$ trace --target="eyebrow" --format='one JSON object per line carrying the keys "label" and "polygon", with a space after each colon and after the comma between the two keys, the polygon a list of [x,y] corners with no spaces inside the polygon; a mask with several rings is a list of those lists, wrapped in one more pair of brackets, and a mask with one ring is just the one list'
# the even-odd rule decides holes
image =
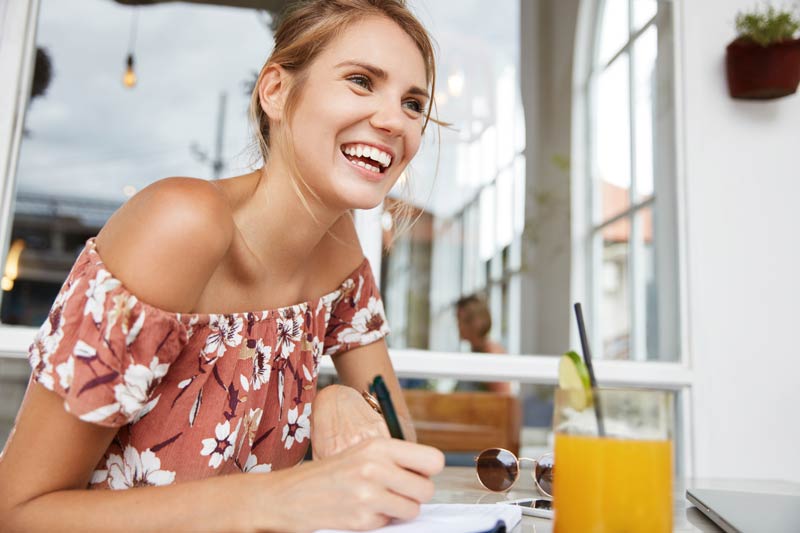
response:
{"label": "eyebrow", "polygon": [[[345,61],[336,65],[335,69],[346,66],[354,67],[353,66],[361,68],[369,72],[374,76],[382,80],[386,80],[388,77],[388,73],[384,70],[374,65],[356,61]],[[417,86],[413,86],[407,91],[411,94],[421,96],[427,99],[430,99],[428,92],[424,89]]]}

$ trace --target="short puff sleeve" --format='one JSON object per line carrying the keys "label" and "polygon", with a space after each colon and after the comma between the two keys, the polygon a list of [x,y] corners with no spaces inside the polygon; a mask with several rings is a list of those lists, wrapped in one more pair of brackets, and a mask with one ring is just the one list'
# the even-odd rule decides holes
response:
{"label": "short puff sleeve", "polygon": [[158,400],[152,393],[187,342],[186,330],[175,314],[156,308],[137,299],[106,269],[90,241],[79,257],[54,302],[47,319],[37,333],[28,354],[33,380],[64,398],[65,409],[82,420],[109,427],[117,427],[137,421],[154,407]]}
{"label": "short puff sleeve", "polygon": [[369,262],[365,259],[362,263],[343,283],[336,298],[332,302],[331,315],[327,325],[324,346],[324,354],[333,356],[346,351],[375,342],[385,337],[390,331],[388,326],[380,293],[374,278]]}

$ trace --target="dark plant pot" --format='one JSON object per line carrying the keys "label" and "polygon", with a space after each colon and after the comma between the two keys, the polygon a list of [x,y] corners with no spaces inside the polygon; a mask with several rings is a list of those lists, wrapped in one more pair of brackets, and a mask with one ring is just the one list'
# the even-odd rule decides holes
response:
{"label": "dark plant pot", "polygon": [[739,38],[727,45],[726,64],[728,85],[731,97],[742,99],[769,99],[778,98],[795,93],[800,83],[800,39],[777,43],[764,47],[746,39]]}

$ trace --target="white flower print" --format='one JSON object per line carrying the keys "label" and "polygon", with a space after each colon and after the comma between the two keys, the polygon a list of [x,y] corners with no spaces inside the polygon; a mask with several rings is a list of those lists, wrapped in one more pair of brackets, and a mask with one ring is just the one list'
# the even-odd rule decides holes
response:
{"label": "white flower print", "polygon": [[253,445],[255,438],[255,434],[261,422],[263,411],[260,407],[253,409],[249,409],[249,412],[245,415],[241,430],[242,436],[238,449],[241,451],[246,438],[249,446]]}
{"label": "white flower print", "polygon": [[354,343],[365,345],[375,341],[381,338],[385,335],[387,329],[386,320],[381,303],[376,297],[370,297],[367,306],[357,311],[353,317],[350,328],[346,328],[338,334],[338,342],[343,343]]}
{"label": "white flower print", "polygon": [[159,364],[159,358],[154,356],[149,367],[139,364],[130,365],[126,370],[124,376],[124,381],[114,386],[115,398],[119,405],[119,410],[127,417],[132,417],[138,420],[153,408],[158,401],[158,397],[148,402],[153,389],[168,371],[169,364]]}
{"label": "white flower print", "polygon": [[333,301],[329,301],[324,304],[324,326],[325,324],[326,328],[330,321],[331,315],[332,313]]}
{"label": "white flower print", "polygon": [[[198,324],[200,317],[197,315],[195,315],[190,318],[187,328],[187,340],[191,339],[195,333],[194,326]],[[177,314],[178,320],[181,320],[180,314]]]}
{"label": "white flower print", "polygon": [[244,326],[244,322],[241,316],[233,315],[212,315],[209,324],[209,328],[212,332],[206,339],[205,345],[201,353],[207,362],[211,363],[223,355],[227,347],[234,347],[240,345],[242,341],[241,332]]}
{"label": "white flower print", "polygon": [[310,423],[309,418],[311,414],[311,403],[304,404],[303,412],[298,417],[298,405],[287,412],[287,423],[283,429],[282,440],[286,449],[291,449],[295,441],[301,442],[310,437]]}
{"label": "white flower print", "polygon": [[311,349],[314,364],[313,365],[312,377],[315,378],[318,376],[321,359],[323,355],[324,349],[324,341],[315,336],[312,341],[312,351]]}
{"label": "white flower print", "polygon": [[248,457],[247,461],[242,469],[243,472],[248,473],[264,473],[271,472],[272,469],[271,464],[257,464],[257,459],[256,455],[251,453]]}
{"label": "white flower print", "polygon": [[59,384],[64,390],[68,390],[71,386],[74,374],[74,357],[69,357],[66,361],[56,366],[56,371],[59,376]]}
{"label": "white flower print", "polygon": [[[92,478],[93,484],[107,479],[108,486],[112,489],[118,490],[144,486],[150,486],[167,485],[173,483],[176,475],[174,471],[161,470],[161,461],[149,448],[140,454],[133,446],[127,445],[121,457],[115,454],[110,454],[106,463],[106,471],[95,471]],[[107,471],[107,477],[102,475]]]}
{"label": "white flower print", "polygon": [[359,279],[358,286],[356,292],[356,293],[353,298],[353,302],[356,306],[360,300],[361,294],[362,289],[364,284],[364,279],[363,275],[359,275]]}
{"label": "white flower print", "polygon": [[126,293],[122,293],[112,297],[112,307],[106,314],[106,326],[105,335],[107,339],[111,336],[111,331],[121,317],[121,328],[123,333],[127,334],[130,314],[133,308],[138,301],[136,297]]}
{"label": "white flower print", "polygon": [[200,453],[204,456],[210,456],[209,462],[209,466],[216,469],[225,461],[231,458],[234,452],[234,447],[241,422],[241,417],[238,422],[235,430],[231,433],[230,420],[217,424],[215,430],[215,437],[203,439],[202,442],[203,447]]}
{"label": "white flower print", "polygon": [[251,448],[255,440],[255,434],[260,424],[263,413],[262,408],[258,408],[254,409],[250,409],[248,413],[243,417],[243,421],[241,423],[239,442],[235,451],[238,460],[240,454],[244,448],[245,440]]}
{"label": "white flower print", "polygon": [[69,288],[59,293],[54,302],[47,319],[39,329],[29,350],[30,363],[32,367],[38,374],[37,380],[49,390],[53,390],[54,386],[53,368],[50,362],[50,357],[57,349],[64,336],[63,327],[63,318],[67,302],[78,285],[74,282]]}
{"label": "white flower print", "polygon": [[94,321],[97,324],[101,323],[103,315],[106,293],[120,286],[120,281],[113,278],[107,270],[100,269],[97,274],[94,280],[89,280],[89,287],[85,294],[87,298],[84,310],[84,315],[91,314]]}
{"label": "white flower print", "polygon": [[304,319],[302,313],[297,312],[294,306],[290,308],[281,309],[277,321],[277,345],[276,350],[282,357],[287,358],[294,350],[295,345],[300,339],[302,334]]}
{"label": "white flower print", "polygon": [[271,365],[270,361],[272,349],[271,346],[265,346],[260,338],[257,342],[253,359],[253,363],[252,386],[253,390],[258,390],[269,382],[271,374]]}

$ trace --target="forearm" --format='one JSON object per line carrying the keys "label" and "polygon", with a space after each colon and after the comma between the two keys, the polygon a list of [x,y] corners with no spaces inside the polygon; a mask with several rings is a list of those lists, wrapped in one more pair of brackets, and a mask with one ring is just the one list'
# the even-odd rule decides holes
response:
{"label": "forearm", "polygon": [[133,531],[137,530],[156,531],[253,531],[254,525],[251,519],[254,509],[263,509],[266,500],[259,505],[254,500],[258,495],[259,482],[274,474],[236,474],[160,487],[142,487],[119,491],[105,490],[60,490],[40,496],[14,507],[5,514],[3,527],[11,531],[74,531],[78,532],[99,531]]}

